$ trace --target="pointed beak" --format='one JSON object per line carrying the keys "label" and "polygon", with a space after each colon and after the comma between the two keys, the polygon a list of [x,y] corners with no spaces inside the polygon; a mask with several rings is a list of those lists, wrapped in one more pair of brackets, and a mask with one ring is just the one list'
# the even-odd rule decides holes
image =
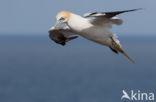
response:
{"label": "pointed beak", "polygon": [[56,21],[56,23],[54,27],[55,29],[62,23],[60,21]]}

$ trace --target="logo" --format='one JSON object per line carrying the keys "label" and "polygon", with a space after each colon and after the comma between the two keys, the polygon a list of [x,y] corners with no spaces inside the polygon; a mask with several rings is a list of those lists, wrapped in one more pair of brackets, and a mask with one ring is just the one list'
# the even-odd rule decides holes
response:
{"label": "logo", "polygon": [[139,100],[137,101],[145,101],[143,100],[148,101],[154,101],[154,96],[155,96],[153,92],[145,93],[147,92],[142,92],[139,90],[136,91],[132,90],[128,93],[124,90],[122,90],[122,94],[123,94],[121,98],[121,100],[127,99],[128,100],[135,101]]}

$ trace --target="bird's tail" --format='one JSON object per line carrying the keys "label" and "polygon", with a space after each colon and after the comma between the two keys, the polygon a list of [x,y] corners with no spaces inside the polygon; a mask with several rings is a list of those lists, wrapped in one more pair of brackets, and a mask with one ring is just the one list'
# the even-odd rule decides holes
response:
{"label": "bird's tail", "polygon": [[114,39],[113,37],[112,39],[112,48],[111,46],[112,49],[117,51],[118,52],[122,53],[125,57],[133,63],[135,63],[135,61],[130,57],[128,55],[121,47],[120,44],[117,43]]}
{"label": "bird's tail", "polygon": [[120,49],[120,53],[121,53],[129,60],[133,63],[137,63],[130,57],[129,57],[127,53],[122,49]]}

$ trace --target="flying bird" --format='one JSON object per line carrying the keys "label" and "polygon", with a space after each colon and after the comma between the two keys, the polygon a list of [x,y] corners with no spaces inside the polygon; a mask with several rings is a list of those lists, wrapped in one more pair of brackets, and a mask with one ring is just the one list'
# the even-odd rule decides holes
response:
{"label": "flying bird", "polygon": [[[134,9],[130,10],[118,11],[110,12],[101,12],[87,13],[83,15],[85,16],[80,16],[76,14],[72,13],[68,11],[63,11],[59,12],[56,16],[56,22],[55,26],[51,27],[49,31],[49,37],[55,42],[64,46],[65,44],[67,44],[65,43],[77,38],[79,37],[75,35],[79,35],[87,39],[100,44],[108,47],[114,52],[118,54],[119,52],[121,53],[132,62],[135,63],[135,61],[130,57],[128,55],[122,48],[120,43],[116,35],[109,31],[114,23],[116,25],[121,25],[123,22],[123,20],[114,16],[122,13],[134,11],[138,10],[140,9]],[[66,24],[65,26],[61,27],[59,25],[62,24]]]}

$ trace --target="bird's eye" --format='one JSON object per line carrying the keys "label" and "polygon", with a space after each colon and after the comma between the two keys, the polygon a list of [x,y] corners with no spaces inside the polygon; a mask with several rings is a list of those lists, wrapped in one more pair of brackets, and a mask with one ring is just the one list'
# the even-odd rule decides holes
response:
{"label": "bird's eye", "polygon": [[66,19],[62,17],[58,20],[63,21]]}

